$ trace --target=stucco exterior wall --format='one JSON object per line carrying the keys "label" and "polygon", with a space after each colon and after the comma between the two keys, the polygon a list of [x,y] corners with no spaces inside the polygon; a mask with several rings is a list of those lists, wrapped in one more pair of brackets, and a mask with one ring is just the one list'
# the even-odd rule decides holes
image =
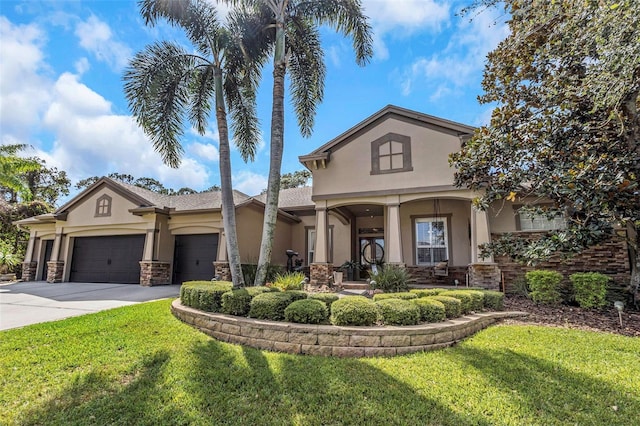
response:
{"label": "stucco exterior wall", "polygon": [[[236,222],[239,248],[242,263],[257,263],[259,256],[260,246],[262,237],[263,215],[263,211],[250,207],[236,209]],[[278,218],[272,252],[272,263],[279,265],[286,265],[287,259],[285,251],[292,248],[292,224],[288,221]]]}
{"label": "stucco exterior wall", "polygon": [[[68,212],[66,220],[65,227],[76,227],[89,226],[93,227],[114,224],[121,224],[144,223],[146,219],[131,214],[128,210],[138,207],[137,205],[109,188],[105,187],[92,193],[80,203],[73,205]],[[111,197],[111,212],[110,216],[96,216],[96,201],[104,195]]]}
{"label": "stucco exterior wall", "polygon": [[[399,189],[440,186],[448,186],[453,184],[453,170],[448,163],[448,155],[460,149],[460,139],[449,130],[432,126],[409,123],[396,118],[388,118],[377,126],[369,128],[349,142],[334,149],[326,169],[314,170],[313,197],[320,197],[328,195],[361,192],[375,192]],[[388,134],[389,132],[411,137],[411,152],[413,171],[372,175],[371,158],[372,154],[371,142]]]}

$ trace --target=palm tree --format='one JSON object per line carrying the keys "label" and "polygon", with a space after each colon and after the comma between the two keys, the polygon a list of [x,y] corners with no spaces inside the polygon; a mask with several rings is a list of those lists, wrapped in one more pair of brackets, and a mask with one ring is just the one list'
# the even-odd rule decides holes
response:
{"label": "palm tree", "polygon": [[225,0],[234,4],[241,4],[252,10],[262,23],[262,34],[268,34],[273,40],[273,96],[271,122],[270,147],[270,164],[262,238],[254,285],[261,285],[265,280],[268,264],[271,258],[273,242],[277,217],[281,167],[284,141],[284,107],[285,77],[289,69],[292,100],[302,136],[309,137],[312,131],[317,106],[323,100],[325,67],[319,33],[319,26],[328,25],[344,35],[352,38],[358,65],[365,65],[373,53],[370,27],[363,12],[360,0]]}
{"label": "palm tree", "polygon": [[[184,29],[188,38],[195,48],[195,53],[186,50],[174,43],[163,41],[148,46],[132,59],[124,75],[125,84],[124,89],[131,109],[138,122],[150,138],[156,151],[161,154],[164,162],[172,167],[178,167],[183,150],[179,140],[183,133],[185,117],[202,136],[205,132],[213,101],[219,135],[219,146],[223,225],[225,230],[229,261],[234,287],[244,286],[237,238],[231,172],[229,137],[225,99],[229,105],[233,120],[233,128],[238,145],[245,156],[251,158],[255,149],[254,145],[258,138],[258,125],[255,109],[255,93],[260,76],[259,67],[252,67],[252,59],[248,55],[257,51],[241,50],[232,31],[220,24],[217,18],[215,8],[204,0],[173,1],[169,0],[142,0],[140,4],[142,15],[148,25],[155,25],[160,18]],[[241,17],[235,15],[229,18],[232,23],[241,23]]]}
{"label": "palm tree", "polygon": [[8,145],[0,145],[0,191],[1,193],[10,195],[10,200],[6,200],[13,203],[18,202],[18,196],[25,201],[30,201],[32,196],[27,179],[27,173],[38,171],[43,167],[37,159],[27,158],[23,158],[17,155],[28,146],[25,144],[10,144]]}

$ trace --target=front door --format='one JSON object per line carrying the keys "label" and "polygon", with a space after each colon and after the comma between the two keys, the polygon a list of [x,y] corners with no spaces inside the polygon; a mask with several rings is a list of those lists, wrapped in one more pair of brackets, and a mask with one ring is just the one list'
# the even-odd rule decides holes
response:
{"label": "front door", "polygon": [[368,272],[381,266],[384,260],[384,239],[381,235],[377,237],[360,237],[359,243],[360,251],[360,262],[365,272],[364,277],[360,277],[365,279],[368,275]]}

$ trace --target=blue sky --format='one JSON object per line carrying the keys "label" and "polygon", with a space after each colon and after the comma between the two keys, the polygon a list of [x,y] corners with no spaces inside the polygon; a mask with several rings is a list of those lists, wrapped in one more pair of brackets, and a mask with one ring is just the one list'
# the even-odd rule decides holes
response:
{"label": "blue sky", "polygon": [[[79,179],[116,172],[159,179],[166,187],[178,189],[185,186],[200,190],[219,184],[217,131],[214,120],[204,138],[187,128],[182,143],[185,151],[181,167],[175,170],[165,166],[131,116],[123,93],[122,74],[130,58],[146,45],[158,40],[173,40],[188,46],[180,31],[165,24],[152,28],[144,26],[135,0],[88,0],[24,1],[0,0],[0,127],[2,144],[24,143],[34,147],[24,153],[45,159],[47,164],[66,171],[74,183]],[[366,67],[356,66],[350,41],[327,30],[322,30],[327,72],[324,100],[318,109],[313,135],[308,139],[300,136],[292,110],[287,100],[283,174],[302,169],[297,156],[306,154],[358,123],[385,106],[391,104],[471,125],[488,123],[491,107],[477,103],[486,55],[508,34],[503,18],[497,10],[485,11],[470,21],[455,14],[470,1],[418,0],[362,0],[374,32],[374,57]],[[254,163],[244,163],[236,152],[231,153],[234,187],[253,196],[266,187],[269,158],[268,142],[271,101],[271,67],[265,70],[258,101],[263,140]]]}

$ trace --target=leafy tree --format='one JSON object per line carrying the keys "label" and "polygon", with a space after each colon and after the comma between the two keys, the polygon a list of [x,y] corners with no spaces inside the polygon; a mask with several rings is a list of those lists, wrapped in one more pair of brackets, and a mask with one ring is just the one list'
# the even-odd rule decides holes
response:
{"label": "leafy tree", "polygon": [[[261,244],[254,285],[264,284],[271,257],[277,217],[279,191],[281,187],[281,168],[284,140],[284,109],[285,77],[289,71],[292,100],[301,133],[305,136],[311,135],[317,105],[323,100],[325,67],[320,39],[319,27],[325,25],[333,28],[344,35],[352,38],[357,64],[364,65],[372,55],[371,30],[362,9],[360,0],[226,0],[234,4],[240,4],[250,9],[256,19],[256,38],[268,39],[272,47],[273,63],[273,80],[270,149],[270,166]],[[258,42],[259,47],[265,45]]]}
{"label": "leafy tree", "polygon": [[230,152],[227,118],[227,103],[232,114],[234,132],[239,146],[250,146],[258,140],[257,120],[255,110],[255,91],[260,77],[259,68],[251,68],[254,62],[252,53],[260,54],[259,50],[241,50],[236,42],[241,15],[230,13],[228,29],[218,22],[214,6],[203,0],[178,1],[156,0],[141,0],[140,4],[142,16],[147,24],[152,26],[162,19],[183,29],[193,46],[187,50],[175,43],[159,42],[148,46],[132,59],[124,75],[126,95],[131,109],[138,122],[150,138],[156,151],[160,152],[165,163],[177,168],[183,150],[180,142],[186,117],[199,134],[205,134],[212,106],[215,110],[216,121],[220,137],[220,166],[223,222],[226,236],[230,267],[234,286],[244,285],[238,247],[231,177]]}
{"label": "leafy tree", "polygon": [[56,167],[48,168],[44,160],[37,158],[32,158],[29,160],[38,161],[41,165],[40,169],[29,171],[24,174],[24,178],[32,195],[32,199],[44,202],[51,206],[55,206],[59,198],[69,195],[71,182],[65,171],[59,171]]}
{"label": "leafy tree", "polygon": [[[184,187],[177,190],[170,188],[166,188],[161,182],[154,178],[144,177],[136,178],[130,174],[111,173],[107,176],[111,179],[136,186],[142,188],[165,195],[177,195],[196,194],[199,192],[189,187]],[[85,189],[94,184],[102,178],[98,176],[92,176],[78,181],[75,186],[76,189]],[[212,188],[202,191],[203,192],[208,192]],[[213,188],[220,188],[214,185]]]}
{"label": "leafy tree", "polygon": [[38,171],[42,167],[40,162],[34,159],[20,157],[18,154],[28,146],[24,144],[11,144],[9,145],[0,145],[0,191],[4,197],[9,197],[8,201],[13,203],[17,202],[19,197],[27,201],[31,200],[32,195],[25,177],[26,172]]}
{"label": "leafy tree", "polygon": [[307,170],[299,170],[291,173],[287,173],[282,175],[280,185],[282,189],[294,188],[307,186],[309,179],[311,179],[311,173]]}
{"label": "leafy tree", "polygon": [[[458,171],[454,180],[458,186],[466,186],[481,192],[475,206],[485,209],[493,202],[528,197],[551,199],[552,206],[539,211],[551,218],[561,213],[567,220],[566,229],[554,231],[534,241],[525,241],[509,235],[483,247],[484,254],[507,254],[521,260],[532,262],[545,259],[557,252],[576,252],[611,237],[613,224],[619,224],[626,230],[633,257],[631,289],[637,294],[640,283],[639,230],[640,224],[640,1],[570,0],[551,2],[527,2],[507,0],[503,2],[511,18],[509,25],[511,33],[488,57],[483,80],[484,95],[479,98],[484,103],[498,102],[492,114],[490,125],[479,128],[462,149],[451,157],[451,163]],[[482,0],[480,5],[491,6],[495,0]]]}
{"label": "leafy tree", "polygon": [[[15,226],[13,222],[35,216],[48,213],[52,210],[51,206],[40,201],[35,201],[23,203],[6,203],[0,199],[0,236],[5,254],[11,252],[13,258],[23,259],[28,239],[28,234]],[[9,272],[17,272],[16,265],[9,265]],[[11,247],[10,251],[7,247]]]}

